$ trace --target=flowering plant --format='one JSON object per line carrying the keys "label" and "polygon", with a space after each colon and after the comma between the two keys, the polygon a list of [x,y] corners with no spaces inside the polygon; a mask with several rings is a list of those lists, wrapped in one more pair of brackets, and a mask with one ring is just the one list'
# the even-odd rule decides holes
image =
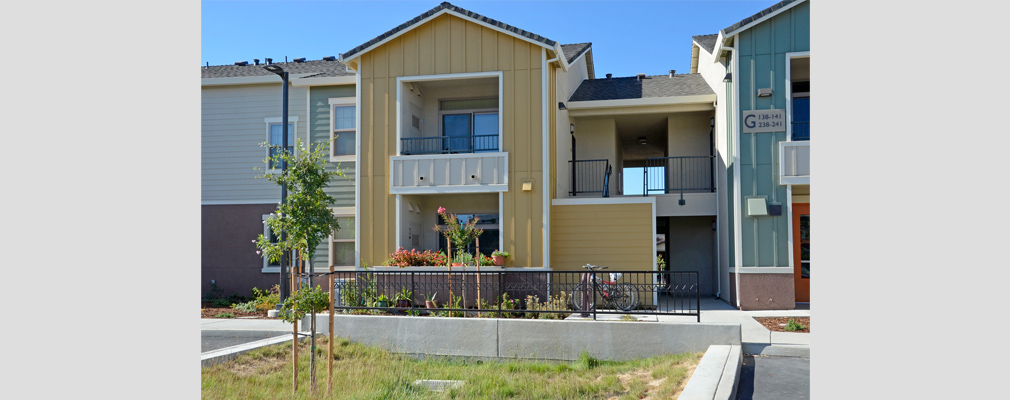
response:
{"label": "flowering plant", "polygon": [[429,249],[422,252],[415,249],[407,250],[401,247],[395,252],[390,254],[388,259],[383,264],[389,266],[407,267],[410,266],[437,266],[446,265],[447,261],[447,255],[441,252],[433,252]]}
{"label": "flowering plant", "polygon": [[444,234],[451,242],[455,248],[460,249],[464,248],[468,245],[481,234],[484,230],[474,227],[479,220],[476,216],[465,223],[460,223],[456,214],[448,213],[445,208],[439,207],[437,210],[438,214],[442,216],[445,222],[445,227],[435,225],[434,230]]}

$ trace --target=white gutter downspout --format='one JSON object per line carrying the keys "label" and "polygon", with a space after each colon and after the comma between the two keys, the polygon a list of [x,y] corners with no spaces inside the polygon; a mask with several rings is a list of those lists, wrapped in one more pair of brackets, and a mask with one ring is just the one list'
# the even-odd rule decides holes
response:
{"label": "white gutter downspout", "polygon": [[541,87],[542,93],[542,157],[543,169],[542,173],[543,199],[543,230],[544,234],[543,241],[543,266],[545,270],[550,270],[550,195],[549,178],[550,174],[549,155],[549,111],[554,109],[548,104],[549,96],[549,89],[548,85],[554,85],[554,83],[549,81],[549,70],[551,63],[559,61],[561,53],[556,52],[556,57],[548,60],[547,57],[546,49],[542,49],[542,59],[545,60],[542,65],[542,83]]}

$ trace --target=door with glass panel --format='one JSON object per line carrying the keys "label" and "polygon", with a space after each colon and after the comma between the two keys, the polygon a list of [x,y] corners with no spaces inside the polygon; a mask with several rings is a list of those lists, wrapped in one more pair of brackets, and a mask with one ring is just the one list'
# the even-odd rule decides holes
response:
{"label": "door with glass panel", "polygon": [[793,204],[793,232],[795,302],[810,302],[810,203],[801,203],[799,204]]}

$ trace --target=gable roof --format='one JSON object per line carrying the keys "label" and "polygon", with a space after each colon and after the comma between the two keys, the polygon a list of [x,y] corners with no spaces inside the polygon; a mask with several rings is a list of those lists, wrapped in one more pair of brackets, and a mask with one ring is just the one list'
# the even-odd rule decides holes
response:
{"label": "gable roof", "polygon": [[740,21],[720,31],[724,38],[728,37],[748,28],[753,24],[761,20],[775,15],[784,10],[788,6],[797,4],[805,0],[783,0]]}
{"label": "gable roof", "polygon": [[693,36],[693,41],[698,44],[701,48],[705,49],[710,55],[713,51],[719,34],[709,34],[707,35],[701,35]]}
{"label": "gable roof", "polygon": [[[347,70],[346,65],[338,61],[313,60],[302,62],[284,62],[272,63],[280,66],[290,74],[310,74],[300,78],[317,77],[354,76],[355,72]],[[269,64],[228,65],[201,67],[201,78],[213,78],[256,77],[263,76],[277,76],[263,67]]]}
{"label": "gable roof", "polygon": [[585,43],[567,44],[562,44],[561,47],[563,52],[566,57],[568,63],[570,64],[576,60],[581,54],[587,51],[592,47],[590,41]]}
{"label": "gable roof", "polygon": [[641,80],[636,77],[629,77],[594,79],[584,80],[568,100],[573,101],[585,101],[635,99],[702,95],[715,94],[699,73],[692,74],[679,74],[672,77],[665,75],[649,76]]}
{"label": "gable roof", "polygon": [[439,5],[404,23],[340,55],[339,59],[344,62],[363,54],[384,41],[416,27],[426,20],[445,10],[465,19],[469,19],[486,26],[495,27],[517,36],[522,37],[552,49],[556,47],[558,43],[547,38],[461,8],[444,1]]}

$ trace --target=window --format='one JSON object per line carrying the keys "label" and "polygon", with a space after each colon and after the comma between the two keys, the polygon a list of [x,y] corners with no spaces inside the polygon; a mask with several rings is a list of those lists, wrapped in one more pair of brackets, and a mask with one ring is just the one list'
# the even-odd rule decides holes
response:
{"label": "window", "polygon": [[[479,221],[474,225],[479,228],[484,230],[478,237],[480,245],[480,253],[489,257],[494,250],[499,248],[499,241],[500,231],[498,218],[498,214],[457,214],[457,218],[462,225],[466,223],[475,217],[479,217]],[[438,232],[438,251],[446,252],[447,240],[444,234]],[[470,254],[474,253],[476,242],[468,245],[465,251]],[[440,227],[445,227],[445,221],[440,214],[438,217],[438,223]],[[459,249],[454,248],[452,253],[456,254]]]}
{"label": "window", "polygon": [[803,82],[793,82],[792,87],[792,132],[792,141],[805,141],[810,139],[810,112],[809,81]]}
{"label": "window", "polygon": [[[280,261],[271,262],[267,257],[263,256],[263,264],[261,272],[266,273],[280,273]],[[264,222],[268,219],[269,215],[265,214],[262,215],[263,227],[263,235],[270,239],[271,243],[275,243],[278,241],[278,237],[273,233],[271,228]]]}
{"label": "window", "polygon": [[804,279],[809,279],[810,275],[810,215],[801,215],[800,220],[800,242],[801,264],[801,277]]}
{"label": "window", "polygon": [[497,98],[486,98],[482,99],[442,100],[439,103],[443,141],[443,148],[447,153],[494,152],[498,151],[498,131],[499,119]]}
{"label": "window", "polygon": [[[267,170],[278,170],[281,168],[279,160],[274,159],[279,154],[283,140],[283,122],[281,118],[272,117],[263,119],[267,126],[267,142],[269,146],[267,150]],[[297,121],[297,117],[289,116],[288,121],[288,151],[294,151]]]}
{"label": "window", "polygon": [[343,267],[354,268],[357,257],[355,255],[355,221],[353,208],[351,208],[349,214],[336,210],[334,212],[339,224],[340,228],[331,234],[330,247],[330,264],[338,268]]}
{"label": "window", "polygon": [[354,161],[354,156],[356,153],[356,109],[355,98],[352,97],[348,98],[332,98],[328,100],[331,108],[331,146],[330,155],[331,161]]}

